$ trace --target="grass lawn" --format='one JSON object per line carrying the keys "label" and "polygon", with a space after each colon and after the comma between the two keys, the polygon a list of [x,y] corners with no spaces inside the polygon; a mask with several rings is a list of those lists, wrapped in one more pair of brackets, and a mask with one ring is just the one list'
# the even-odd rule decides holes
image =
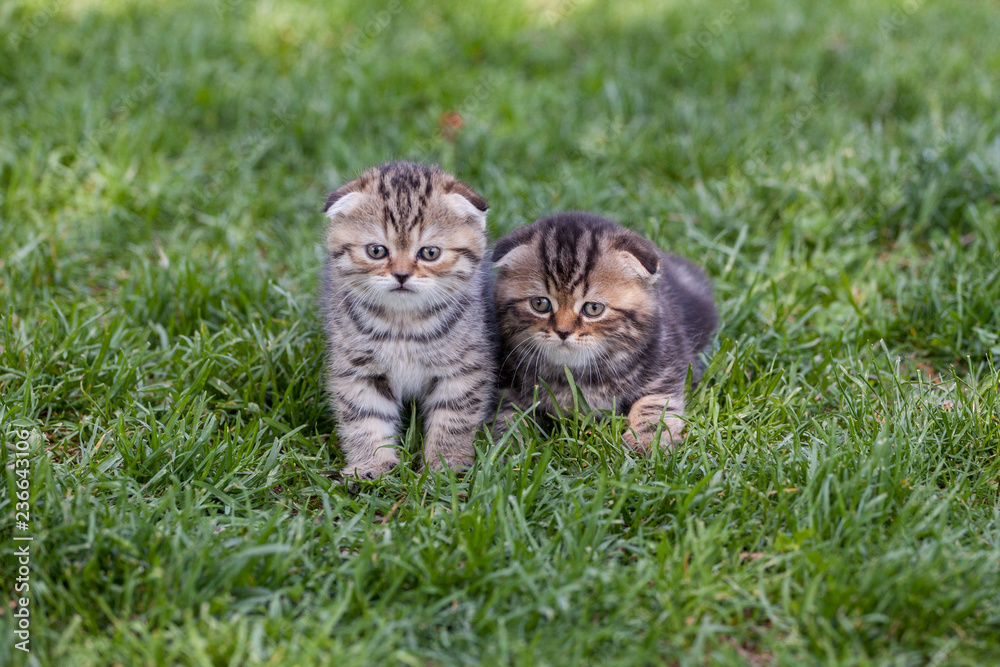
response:
{"label": "grass lawn", "polygon": [[[988,0],[631,2],[576,0],[330,2],[14,0],[0,5],[0,428],[4,477],[0,501],[0,664],[81,665],[812,665],[1000,665],[1000,10]],[[606,215],[703,264],[715,281],[722,322],[706,380],[691,397],[689,437],[678,451],[638,460],[619,447],[623,423],[579,411],[545,433],[526,423],[526,445],[478,441],[478,462],[468,474],[419,476],[408,466],[352,495],[320,473],[342,465],[321,384],[323,346],[315,298],[327,191],[389,157],[435,161],[478,189],[491,203],[490,230],[497,236],[547,213],[580,208]],[[15,648],[17,552],[30,544],[30,655]],[[30,487],[28,530],[15,526],[18,482]],[[28,435],[28,474],[18,474],[18,434]],[[421,444],[415,419],[403,442],[413,458]]]}

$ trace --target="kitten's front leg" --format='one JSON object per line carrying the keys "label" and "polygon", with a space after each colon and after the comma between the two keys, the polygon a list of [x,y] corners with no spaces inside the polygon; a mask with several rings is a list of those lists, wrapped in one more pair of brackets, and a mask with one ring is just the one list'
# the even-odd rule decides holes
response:
{"label": "kitten's front leg", "polygon": [[623,435],[627,445],[634,450],[645,453],[651,446],[660,422],[662,421],[663,428],[660,440],[661,449],[679,445],[682,440],[685,423],[679,416],[684,410],[683,394],[655,394],[643,396],[632,405],[628,415],[630,430]]}
{"label": "kitten's front leg", "polygon": [[503,389],[500,395],[500,405],[493,422],[492,429],[494,440],[499,440],[512,426],[516,420],[517,415],[514,403],[514,392],[510,389]]}
{"label": "kitten's front leg", "polygon": [[458,469],[470,467],[474,459],[473,442],[476,430],[482,422],[492,383],[491,374],[484,372],[437,378],[435,385],[423,403],[426,426],[424,457],[426,465],[433,470],[442,468],[442,459],[448,466]]}
{"label": "kitten's front leg", "polygon": [[373,480],[395,467],[400,461],[392,440],[399,430],[401,401],[393,393],[384,375],[341,378],[331,393],[334,412],[338,422],[337,430],[340,447],[346,457],[346,463],[342,474],[346,477]]}
{"label": "kitten's front leg", "polygon": [[[499,409],[496,413],[492,426],[492,431],[494,443],[503,438],[507,431],[518,426],[526,419],[538,418],[535,414],[535,407],[531,396],[526,397],[513,389],[509,388],[501,391]],[[516,440],[520,440],[520,436],[515,433],[512,437]]]}

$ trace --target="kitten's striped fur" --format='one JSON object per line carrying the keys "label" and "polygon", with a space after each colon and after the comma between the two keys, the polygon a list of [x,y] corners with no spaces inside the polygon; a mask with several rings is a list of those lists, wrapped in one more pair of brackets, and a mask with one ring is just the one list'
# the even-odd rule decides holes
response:
{"label": "kitten's striped fur", "polygon": [[425,428],[424,460],[430,468],[440,467],[442,460],[454,468],[472,463],[474,430],[495,410],[495,352],[491,337],[490,288],[488,245],[485,231],[487,202],[470,188],[436,167],[410,163],[389,163],[368,170],[329,196],[324,209],[330,221],[326,238],[327,259],[323,275],[322,307],[328,344],[327,381],[330,399],[337,422],[339,445],[346,457],[345,476],[372,480],[400,462],[392,441],[399,431],[402,402],[416,398],[422,408]]}
{"label": "kitten's striped fur", "polygon": [[[695,383],[703,371],[696,354],[708,343],[718,322],[710,282],[703,272],[685,259],[663,253],[650,241],[601,217],[584,213],[566,213],[538,220],[498,241],[493,255],[497,270],[495,304],[501,339],[500,387],[503,400],[497,430],[505,429],[515,406],[523,410],[531,405],[536,385],[543,379],[562,408],[571,408],[574,401],[564,367],[568,367],[590,407],[618,410],[627,415],[631,429],[625,437],[629,446],[642,451],[649,449],[662,416],[664,427],[660,445],[680,442],[683,428],[684,386],[689,365],[693,365]],[[543,387],[538,393],[543,412],[553,413],[553,397]],[[589,317],[586,308],[596,310],[603,305],[601,313]]]}

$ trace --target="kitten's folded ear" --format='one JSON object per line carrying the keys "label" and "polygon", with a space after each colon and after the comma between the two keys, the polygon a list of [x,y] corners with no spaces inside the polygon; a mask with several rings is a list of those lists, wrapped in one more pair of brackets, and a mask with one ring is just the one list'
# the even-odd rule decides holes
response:
{"label": "kitten's folded ear", "polygon": [[636,272],[639,277],[655,282],[659,278],[660,262],[660,253],[657,247],[651,242],[633,233],[618,237],[613,246],[616,249],[622,251],[622,257],[626,264]]}
{"label": "kitten's folded ear", "polygon": [[462,214],[467,215],[476,220],[484,230],[486,225],[486,213],[488,206],[487,201],[467,185],[458,181],[452,181],[444,187],[446,198],[455,209]]}
{"label": "kitten's folded ear", "polygon": [[364,184],[363,180],[359,178],[342,186],[328,195],[323,209],[325,214],[328,219],[332,220],[338,215],[353,207],[361,197],[360,191]]}
{"label": "kitten's folded ear", "polygon": [[458,181],[453,181],[450,185],[446,187],[446,191],[450,193],[455,193],[460,195],[469,201],[475,208],[484,213],[488,210],[488,204],[485,199],[478,194],[470,186]]}
{"label": "kitten's folded ear", "polygon": [[513,258],[511,252],[531,242],[535,235],[536,229],[529,225],[517,229],[513,232],[502,238],[495,245],[492,259],[495,266],[500,267],[510,262]]}

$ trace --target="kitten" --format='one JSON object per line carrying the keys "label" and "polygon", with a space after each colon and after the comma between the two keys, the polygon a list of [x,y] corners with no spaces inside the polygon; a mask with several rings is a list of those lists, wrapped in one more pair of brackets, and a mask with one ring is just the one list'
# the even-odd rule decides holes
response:
{"label": "kitten", "polygon": [[399,430],[402,402],[416,398],[421,405],[425,425],[424,462],[433,469],[441,467],[441,459],[451,467],[466,467],[474,460],[473,435],[483,420],[495,412],[495,351],[492,341],[491,278],[486,231],[487,202],[469,187],[436,167],[399,161],[372,168],[328,196],[324,209],[329,221],[325,247],[327,255],[323,274],[322,305],[325,332],[328,340],[327,383],[341,448],[346,457],[345,476],[373,480],[400,462],[392,441]]}
{"label": "kitten", "polygon": [[[543,380],[562,409],[573,408],[573,396],[564,368],[568,368],[590,407],[616,410],[628,415],[627,445],[642,452],[651,446],[661,415],[664,426],[660,445],[677,444],[682,439],[685,379],[690,364],[696,384],[705,370],[696,355],[707,345],[718,322],[711,284],[705,274],[687,260],[661,252],[652,242],[599,216],[585,213],[567,213],[544,218],[517,230],[497,242],[493,258],[497,268],[495,304],[501,339],[500,385],[503,401],[497,425],[498,433],[507,427],[515,406],[523,410],[531,406],[535,388]],[[553,397],[543,387],[538,394],[545,413],[554,413]]]}

